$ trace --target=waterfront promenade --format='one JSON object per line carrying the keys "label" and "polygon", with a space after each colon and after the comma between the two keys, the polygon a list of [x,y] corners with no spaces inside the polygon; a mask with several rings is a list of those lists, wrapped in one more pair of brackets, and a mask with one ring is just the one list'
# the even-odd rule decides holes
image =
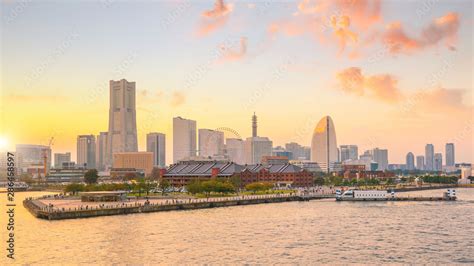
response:
{"label": "waterfront promenade", "polygon": [[292,193],[290,194],[248,195],[243,195],[231,197],[201,198],[175,199],[151,198],[142,198],[117,202],[83,202],[77,198],[73,198],[60,195],[51,195],[38,198],[28,198],[23,201],[23,205],[36,217],[51,220],[82,218],[100,216],[153,212],[177,210],[188,210],[209,208],[259,204],[295,201],[304,201],[331,198],[335,198],[335,195],[331,193]]}

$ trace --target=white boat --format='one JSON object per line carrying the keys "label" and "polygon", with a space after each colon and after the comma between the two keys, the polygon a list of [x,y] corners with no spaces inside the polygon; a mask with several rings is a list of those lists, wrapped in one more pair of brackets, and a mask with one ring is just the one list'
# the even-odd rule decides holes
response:
{"label": "white boat", "polygon": [[382,190],[355,190],[351,189],[343,192],[339,191],[341,190],[336,191],[336,200],[340,201],[344,201],[344,200],[348,201],[367,200],[386,200],[391,194],[386,191]]}

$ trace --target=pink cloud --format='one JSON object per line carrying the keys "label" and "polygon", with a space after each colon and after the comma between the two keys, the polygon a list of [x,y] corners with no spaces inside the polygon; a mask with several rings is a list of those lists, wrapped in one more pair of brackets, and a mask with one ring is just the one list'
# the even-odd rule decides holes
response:
{"label": "pink cloud", "polygon": [[437,45],[440,43],[444,42],[447,47],[452,50],[455,50],[455,45],[460,24],[459,15],[456,13],[450,12],[443,16],[435,19],[423,29],[419,37],[410,37],[404,30],[400,22],[395,22],[388,24],[385,31],[382,35],[382,42],[389,46],[389,50],[392,54],[405,53],[409,54],[417,51]]}
{"label": "pink cloud", "polygon": [[206,11],[202,13],[202,19],[198,28],[197,33],[198,36],[204,36],[209,34],[224,26],[228,19],[229,15],[233,10],[233,4],[225,4],[223,0],[216,0],[215,4],[213,9]]}
{"label": "pink cloud", "polygon": [[386,74],[368,76],[364,76],[361,69],[357,67],[352,67],[343,70],[337,73],[336,77],[339,83],[339,86],[343,91],[360,96],[366,95],[373,98],[389,103],[395,103],[399,101],[403,98],[401,93],[397,86],[399,81],[393,76]]}
{"label": "pink cloud", "polygon": [[247,52],[247,38],[243,37],[241,37],[239,44],[239,50],[235,50],[230,47],[229,47],[222,45],[220,48],[222,52],[222,57],[221,55],[220,61],[235,61],[243,59],[246,56]]}

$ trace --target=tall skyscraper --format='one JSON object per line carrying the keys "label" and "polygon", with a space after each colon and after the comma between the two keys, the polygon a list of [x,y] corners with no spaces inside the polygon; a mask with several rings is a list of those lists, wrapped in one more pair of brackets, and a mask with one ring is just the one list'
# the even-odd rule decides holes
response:
{"label": "tall skyscraper", "polygon": [[257,134],[257,118],[255,114],[252,116],[252,137],[247,138],[244,142],[244,150],[245,162],[248,164],[257,164],[261,163],[263,156],[271,156],[272,153],[273,143],[269,138],[265,137],[259,137]]}
{"label": "tall skyscraper", "polygon": [[154,166],[165,167],[166,165],[166,138],[165,134],[161,133],[149,133],[146,137],[147,152],[152,152],[153,154],[153,164]]}
{"label": "tall skyscraper", "polygon": [[98,170],[102,171],[106,169],[107,161],[107,150],[108,132],[100,132],[96,139],[96,166]]}
{"label": "tall skyscraper", "polygon": [[371,151],[371,152],[373,160],[378,163],[378,169],[379,171],[383,171],[388,169],[388,150],[386,149],[382,149],[376,148]]}
{"label": "tall skyscraper", "polygon": [[222,156],[224,153],[224,132],[208,129],[198,129],[199,141],[199,155],[205,157]]}
{"label": "tall skyscraper", "polygon": [[446,166],[450,167],[455,166],[455,150],[454,143],[447,143],[445,149],[446,162]]}
{"label": "tall skyscraper", "polygon": [[440,153],[435,153],[434,156],[434,171],[442,171],[443,162],[442,158],[442,154]]}
{"label": "tall skyscraper", "polygon": [[434,148],[433,144],[426,144],[425,149],[425,170],[428,171],[433,171],[434,169]]}
{"label": "tall skyscraper", "polygon": [[318,123],[314,130],[311,145],[311,161],[318,163],[320,167],[323,171],[329,172],[331,169],[331,165],[338,161],[338,156],[336,134],[334,125],[332,119],[328,116],[324,116]]}
{"label": "tall skyscraper", "polygon": [[65,163],[71,162],[71,153],[69,152],[65,153],[54,153],[54,168],[62,168],[62,164]]}
{"label": "tall skyscraper", "polygon": [[340,148],[340,156],[341,162],[343,162],[347,160],[356,160],[359,158],[358,151],[358,146],[356,145],[341,145]]}
{"label": "tall skyscraper", "polygon": [[410,171],[414,170],[415,168],[415,161],[414,154],[412,152],[408,152],[410,153],[407,153],[406,158],[406,169]]}
{"label": "tall skyscraper", "polygon": [[196,156],[196,121],[192,120],[185,119],[180,117],[174,117],[173,120],[173,162],[176,163],[180,160],[193,156]]}
{"label": "tall skyscraper", "polygon": [[425,168],[424,156],[416,156],[416,169],[419,170],[424,170]]}
{"label": "tall skyscraper", "polygon": [[77,138],[77,164],[80,166],[84,166],[88,169],[92,169],[96,168],[96,149],[95,136],[93,135],[79,135]]}
{"label": "tall skyscraper", "polygon": [[107,147],[107,155],[108,165],[112,164],[113,153],[120,152],[138,152],[136,120],[136,112],[135,97],[136,93],[135,82],[129,82],[124,79],[118,81],[110,80],[110,96],[109,119],[109,125]]}
{"label": "tall skyscraper", "polygon": [[226,141],[226,152],[228,157],[231,161],[236,163],[239,164],[245,164],[244,147],[244,142],[242,139],[232,138],[227,138]]}

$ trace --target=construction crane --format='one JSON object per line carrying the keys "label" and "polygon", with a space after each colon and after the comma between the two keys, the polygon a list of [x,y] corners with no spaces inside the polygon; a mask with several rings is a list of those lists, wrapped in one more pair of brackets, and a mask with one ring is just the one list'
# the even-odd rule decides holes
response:
{"label": "construction crane", "polygon": [[48,144],[48,149],[43,149],[43,168],[44,166],[43,173],[45,178],[46,178],[47,172],[48,166],[47,168],[48,156],[48,150],[51,150],[51,147],[54,143],[54,137],[51,137]]}

